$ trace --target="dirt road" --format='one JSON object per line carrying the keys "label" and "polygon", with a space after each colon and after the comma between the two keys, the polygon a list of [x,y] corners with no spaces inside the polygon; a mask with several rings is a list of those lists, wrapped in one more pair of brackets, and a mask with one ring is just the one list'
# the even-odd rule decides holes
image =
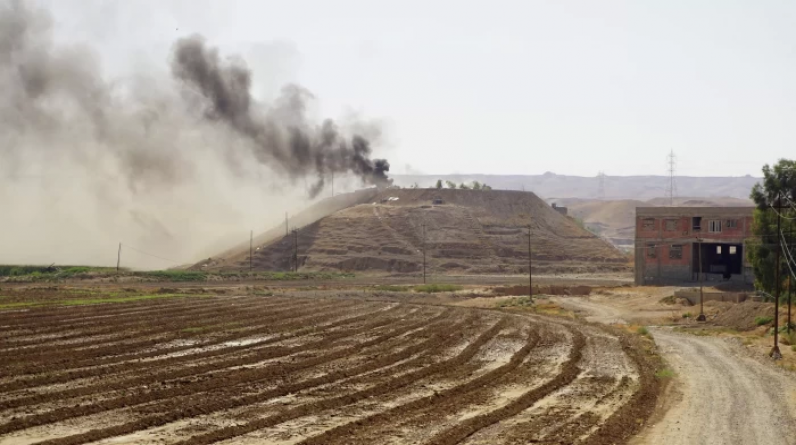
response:
{"label": "dirt road", "polygon": [[666,328],[656,328],[651,331],[665,358],[679,377],[682,400],[674,405],[660,422],[639,438],[638,443],[676,445],[705,444],[742,444],[791,445],[796,444],[796,379],[792,376],[745,356],[740,347],[723,339],[676,333]]}
{"label": "dirt road", "polygon": [[[630,443],[637,445],[650,445],[735,444],[796,445],[796,379],[793,375],[748,357],[740,345],[726,339],[677,333],[668,328],[649,328],[664,357],[677,376],[670,408],[658,421]],[[623,307],[590,298],[555,298],[556,303],[585,315],[587,320],[610,324],[621,324],[637,315]]]}

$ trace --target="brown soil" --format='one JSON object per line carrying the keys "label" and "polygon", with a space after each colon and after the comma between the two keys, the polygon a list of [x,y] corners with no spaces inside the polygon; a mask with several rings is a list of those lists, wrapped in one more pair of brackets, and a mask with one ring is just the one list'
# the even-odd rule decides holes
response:
{"label": "brown soil", "polygon": [[[607,243],[577,225],[573,219],[561,215],[532,193],[512,191],[493,191],[417,189],[387,189],[365,202],[343,209],[301,227],[296,240],[282,232],[281,236],[256,244],[253,263],[257,270],[290,270],[294,264],[294,244],[298,242],[298,265],[300,271],[359,271],[401,274],[419,274],[423,266],[423,248],[425,243],[427,273],[439,275],[528,273],[527,231],[531,224],[534,270],[539,273],[611,271],[626,271],[629,267],[627,258]],[[249,268],[249,253],[245,251],[222,260],[204,261],[193,267],[204,270],[239,270]],[[432,205],[435,197],[442,198],[442,204]]]}
{"label": "brown soil", "polygon": [[[642,413],[636,406],[650,397],[646,369],[622,335],[558,319],[480,309],[407,303],[401,295],[368,301],[339,292],[293,291],[270,297],[242,296],[162,299],[116,304],[0,311],[0,323],[13,335],[0,341],[0,355],[13,360],[0,377],[0,443],[78,444],[106,440],[122,443],[172,443],[201,444],[229,440],[241,443],[458,443],[463,440],[482,442],[481,433],[495,438],[488,443],[519,443],[522,437],[532,437],[538,443],[559,443],[564,436],[573,441],[593,437],[592,444],[620,443],[627,437],[612,425],[632,424]],[[541,421],[547,428],[527,432]]]}
{"label": "brown soil", "polygon": [[705,305],[719,310],[720,312],[711,320],[712,324],[728,327],[743,331],[757,328],[758,326],[755,322],[755,317],[774,317],[774,304],[767,303],[747,301],[739,304],[731,303],[709,302]]}

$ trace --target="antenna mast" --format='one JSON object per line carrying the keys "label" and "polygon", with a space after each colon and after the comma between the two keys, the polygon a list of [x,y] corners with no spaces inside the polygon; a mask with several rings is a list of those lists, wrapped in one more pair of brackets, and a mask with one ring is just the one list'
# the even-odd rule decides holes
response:
{"label": "antenna mast", "polygon": [[676,166],[676,158],[675,154],[672,150],[668,156],[668,169],[670,178],[669,185],[667,192],[669,196],[670,202],[670,206],[673,206],[673,200],[676,194],[675,174]]}

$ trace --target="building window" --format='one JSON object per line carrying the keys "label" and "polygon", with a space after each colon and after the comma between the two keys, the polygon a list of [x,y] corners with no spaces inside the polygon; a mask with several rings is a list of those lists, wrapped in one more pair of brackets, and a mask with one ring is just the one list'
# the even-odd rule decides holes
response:
{"label": "building window", "polygon": [[677,229],[677,223],[678,221],[674,219],[668,219],[666,220],[665,221],[665,230],[668,231],[676,231]]}
{"label": "building window", "polygon": [[721,254],[722,252],[722,247],[720,246],[716,246],[716,252],[717,254]]}
{"label": "building window", "polygon": [[713,220],[709,222],[709,232],[712,232],[717,233],[722,231],[722,221],[718,220]]}
{"label": "building window", "polygon": [[645,230],[654,230],[654,218],[644,218],[643,221],[642,228]]}
{"label": "building window", "polygon": [[652,258],[656,258],[656,247],[654,244],[650,244],[648,245],[647,246],[647,257]]}
{"label": "building window", "polygon": [[731,229],[737,228],[737,220],[735,219],[728,219],[725,224],[726,224],[726,228]]}
{"label": "building window", "polygon": [[671,245],[669,251],[669,258],[672,259],[682,259],[682,245]]}
{"label": "building window", "polygon": [[701,229],[701,223],[702,217],[693,217],[692,220],[692,229],[695,231],[700,231]]}
{"label": "building window", "polygon": [[729,246],[729,254],[731,255],[735,255],[737,252],[737,247],[735,246]]}

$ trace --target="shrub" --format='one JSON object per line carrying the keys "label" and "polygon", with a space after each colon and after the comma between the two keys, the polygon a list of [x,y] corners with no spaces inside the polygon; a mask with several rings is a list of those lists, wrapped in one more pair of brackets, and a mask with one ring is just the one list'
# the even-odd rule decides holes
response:
{"label": "shrub", "polygon": [[646,326],[641,326],[636,330],[637,334],[645,336],[649,336],[649,332]]}
{"label": "shrub", "polygon": [[448,284],[426,284],[424,285],[415,286],[414,289],[417,292],[431,293],[442,292],[451,292],[461,290],[461,286],[452,285]]}
{"label": "shrub", "polygon": [[770,316],[757,316],[754,321],[757,326],[761,326],[766,325],[772,322],[774,317]]}
{"label": "shrub", "polygon": [[408,287],[404,286],[394,285],[376,285],[378,286],[374,286],[374,289],[379,291],[394,292],[405,292],[409,290]]}
{"label": "shrub", "polygon": [[687,312],[682,314],[682,318],[687,319],[691,318],[692,316],[693,315],[689,312]]}
{"label": "shrub", "polygon": [[673,305],[676,304],[675,297],[674,295],[670,295],[670,296],[665,297],[660,300],[660,303],[669,305]]}
{"label": "shrub", "polygon": [[675,375],[674,371],[668,368],[664,368],[659,370],[655,373],[655,377],[659,379],[664,379],[673,378]]}

